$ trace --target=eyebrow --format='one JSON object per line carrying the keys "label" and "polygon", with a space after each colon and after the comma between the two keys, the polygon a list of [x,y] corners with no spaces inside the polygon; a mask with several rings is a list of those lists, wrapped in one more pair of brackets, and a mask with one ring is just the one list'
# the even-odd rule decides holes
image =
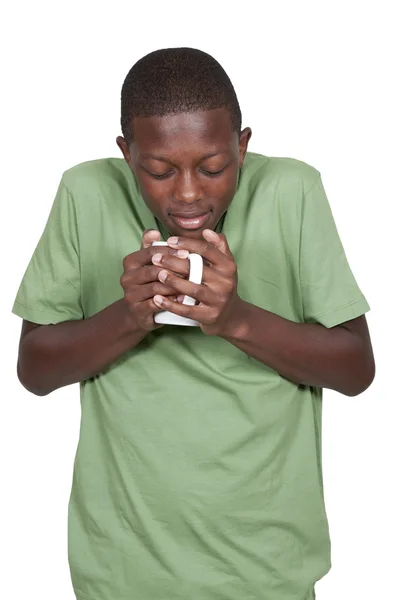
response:
{"label": "eyebrow", "polygon": [[[165,157],[153,155],[148,153],[145,153],[141,155],[142,160],[143,159],[151,159],[159,161],[164,162],[170,163],[171,161]],[[221,154],[226,154],[226,152],[217,152],[213,153],[210,153],[202,157],[200,160],[205,160],[212,157],[217,156]]]}

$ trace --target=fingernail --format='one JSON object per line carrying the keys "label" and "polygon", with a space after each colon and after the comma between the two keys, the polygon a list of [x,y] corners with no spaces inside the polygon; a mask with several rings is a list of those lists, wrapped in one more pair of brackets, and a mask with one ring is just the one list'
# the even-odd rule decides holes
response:
{"label": "fingernail", "polygon": [[162,305],[163,302],[163,298],[161,296],[157,295],[156,296],[155,294],[154,299],[155,304],[160,305]]}
{"label": "fingernail", "polygon": [[178,237],[171,237],[169,238],[168,238],[167,242],[168,244],[177,245],[178,243]]}
{"label": "fingernail", "polygon": [[159,264],[161,263],[162,255],[161,253],[157,253],[152,256],[152,262],[155,264]]}
{"label": "fingernail", "polygon": [[189,251],[187,250],[178,250],[176,254],[177,254],[177,256],[184,259],[188,257],[189,253]]}
{"label": "fingernail", "polygon": [[208,229],[207,229],[202,232],[203,238],[204,236],[206,240],[206,236],[210,237],[210,239],[213,239],[218,241],[218,234],[212,230]]}
{"label": "fingernail", "polygon": [[166,280],[168,274],[167,271],[160,271],[158,275],[159,280],[163,282]]}

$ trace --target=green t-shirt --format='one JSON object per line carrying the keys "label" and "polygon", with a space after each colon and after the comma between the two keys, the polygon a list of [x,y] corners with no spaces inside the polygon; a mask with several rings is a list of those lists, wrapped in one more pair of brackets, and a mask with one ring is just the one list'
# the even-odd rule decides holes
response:
{"label": "green t-shirt", "polygon": [[[165,326],[148,334],[141,343],[99,375],[81,384],[81,426],[68,511],[68,553],[73,585],[78,600],[313,600],[315,583],[330,569],[330,541],[323,494],[321,458],[321,388],[298,386],[220,337],[206,336],[198,327]],[[240,172],[236,194],[218,230],[223,230],[238,267],[238,293],[244,300],[295,322],[319,323],[328,328],[361,315],[370,309],[351,273],[318,171],[302,161],[248,153]],[[159,228],[165,240],[169,235],[144,204],[132,172],[122,159],[112,158],[86,162],[64,172],[48,221],[22,281],[12,312],[40,325],[90,317],[121,298],[122,258],[139,249],[144,229]]]}

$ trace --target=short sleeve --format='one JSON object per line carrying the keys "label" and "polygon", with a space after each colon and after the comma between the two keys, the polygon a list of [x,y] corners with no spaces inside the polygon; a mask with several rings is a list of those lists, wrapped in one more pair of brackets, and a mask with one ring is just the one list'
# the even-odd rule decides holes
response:
{"label": "short sleeve", "polygon": [[61,180],[46,225],[26,270],[16,296],[13,307],[12,312],[26,320],[40,324],[54,324],[69,320],[79,320],[83,318],[83,312],[81,302],[80,268],[77,219],[76,211],[73,199],[62,178]]}
{"label": "short sleeve", "polygon": [[317,181],[304,196],[301,215],[300,252],[300,281],[302,296],[304,321],[319,323],[329,328],[357,317],[367,312],[370,308],[356,281],[348,263],[336,226],[320,175]]}

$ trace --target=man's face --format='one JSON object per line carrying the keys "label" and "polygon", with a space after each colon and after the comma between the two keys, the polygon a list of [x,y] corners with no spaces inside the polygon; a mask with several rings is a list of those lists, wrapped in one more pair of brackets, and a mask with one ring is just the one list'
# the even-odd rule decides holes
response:
{"label": "man's face", "polygon": [[117,138],[117,143],[130,167],[135,175],[143,198],[149,209],[172,235],[180,235],[191,238],[202,239],[201,233],[205,228],[214,229],[231,202],[236,190],[238,170],[242,165],[252,131],[248,127],[239,135],[231,130],[230,114],[225,108],[212,110],[155,117],[134,118],[134,142],[129,146],[122,136]]}

